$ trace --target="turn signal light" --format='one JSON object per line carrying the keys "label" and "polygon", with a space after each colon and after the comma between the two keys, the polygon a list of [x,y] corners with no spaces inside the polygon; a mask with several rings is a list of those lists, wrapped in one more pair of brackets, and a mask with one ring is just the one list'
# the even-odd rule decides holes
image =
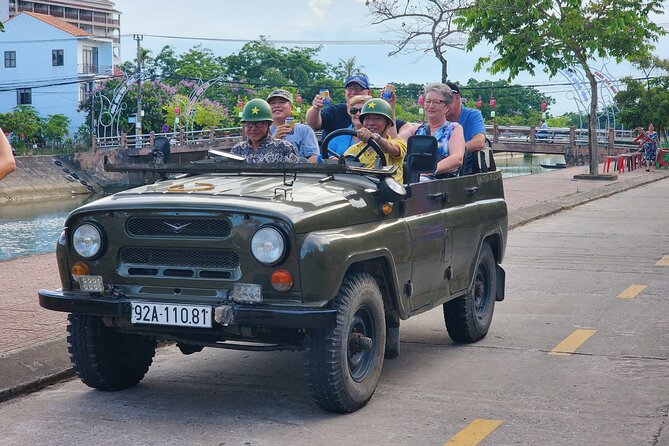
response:
{"label": "turn signal light", "polygon": [[391,214],[393,209],[393,205],[390,203],[384,203],[382,206],[382,211],[385,216],[387,216]]}
{"label": "turn signal light", "polygon": [[274,289],[278,291],[283,292],[287,291],[292,288],[293,282],[293,278],[292,274],[288,271],[284,269],[279,269],[274,272],[271,277],[271,284]]}
{"label": "turn signal light", "polygon": [[75,281],[78,281],[78,278],[83,275],[89,275],[90,271],[89,266],[82,262],[77,262],[72,266],[71,271],[71,273]]}

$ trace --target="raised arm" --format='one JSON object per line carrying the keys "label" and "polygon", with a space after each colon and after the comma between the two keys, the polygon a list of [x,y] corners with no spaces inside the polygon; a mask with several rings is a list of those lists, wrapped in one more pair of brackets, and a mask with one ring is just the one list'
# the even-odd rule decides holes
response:
{"label": "raised arm", "polygon": [[6,136],[0,127],[0,180],[16,170],[16,163],[13,155],[11,146]]}

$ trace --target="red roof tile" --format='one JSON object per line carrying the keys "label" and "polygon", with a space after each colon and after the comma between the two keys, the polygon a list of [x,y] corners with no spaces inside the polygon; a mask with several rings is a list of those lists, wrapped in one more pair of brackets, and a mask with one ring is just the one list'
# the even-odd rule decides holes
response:
{"label": "red roof tile", "polygon": [[86,37],[93,35],[89,33],[76,26],[66,22],[58,18],[48,15],[25,11],[24,11],[19,14],[16,17],[20,16],[21,14],[25,14],[37,19],[72,35],[78,37]]}

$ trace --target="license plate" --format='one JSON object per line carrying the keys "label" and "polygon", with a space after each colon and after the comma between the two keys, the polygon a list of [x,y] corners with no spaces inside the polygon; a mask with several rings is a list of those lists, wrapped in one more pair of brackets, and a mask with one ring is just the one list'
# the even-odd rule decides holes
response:
{"label": "license plate", "polygon": [[132,311],[131,314],[131,322],[134,324],[146,324],[189,327],[204,328],[212,328],[212,310],[210,306],[181,305],[160,303],[140,302],[131,302]]}
{"label": "license plate", "polygon": [[104,292],[103,280],[101,276],[83,275],[78,278],[81,291],[88,292]]}

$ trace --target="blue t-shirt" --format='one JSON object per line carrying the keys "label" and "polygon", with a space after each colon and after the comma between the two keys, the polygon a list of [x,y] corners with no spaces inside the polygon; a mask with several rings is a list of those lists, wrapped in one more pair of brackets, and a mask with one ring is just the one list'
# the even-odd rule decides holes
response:
{"label": "blue t-shirt", "polygon": [[[462,106],[461,113],[458,123],[462,126],[464,135],[465,142],[470,140],[479,133],[483,133],[485,136],[485,124],[481,112],[478,110],[472,109]],[[474,166],[476,161],[474,153],[466,152],[464,161],[463,171],[464,175],[473,172]]]}
{"label": "blue t-shirt", "polygon": [[[306,158],[319,154],[319,148],[317,139],[313,129],[307,125],[298,123],[295,122],[293,130],[290,134],[286,135],[283,139],[291,143],[296,149],[299,156]],[[273,136],[276,131],[276,127],[272,124],[270,128],[270,132]]]}
{"label": "blue t-shirt", "polygon": [[[352,135],[341,135],[332,139],[328,144],[328,149],[333,151],[340,155],[342,155],[346,150],[357,142]],[[353,129],[352,123],[347,129]]]}

